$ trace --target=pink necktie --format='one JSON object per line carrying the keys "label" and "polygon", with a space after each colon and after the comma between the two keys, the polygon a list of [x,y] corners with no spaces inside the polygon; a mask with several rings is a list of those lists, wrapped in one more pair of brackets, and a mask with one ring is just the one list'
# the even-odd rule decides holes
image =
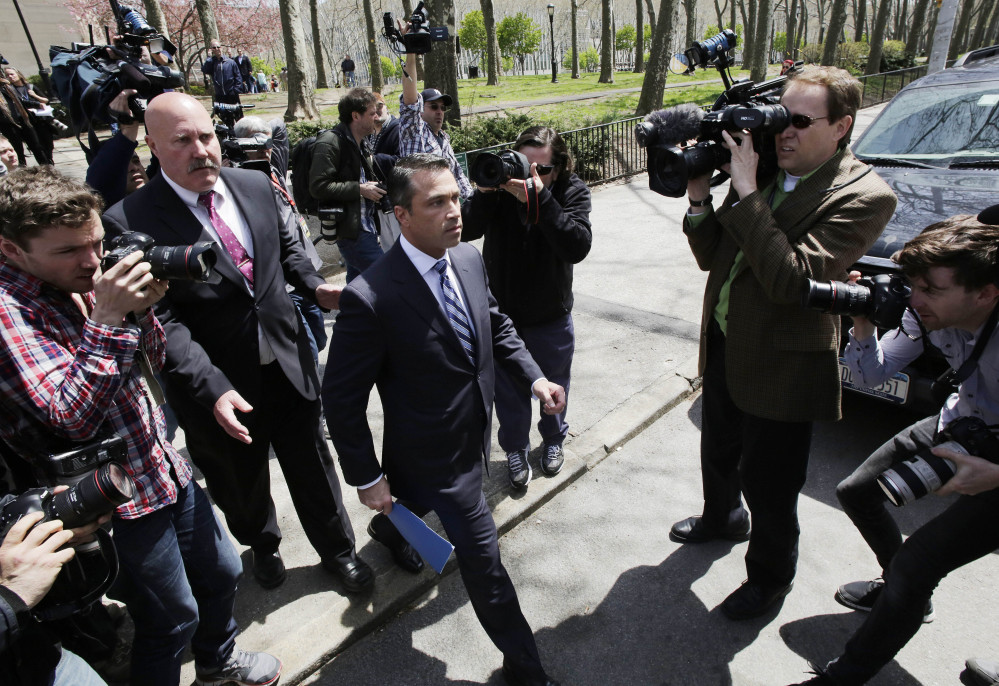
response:
{"label": "pink necktie", "polygon": [[198,202],[208,210],[210,221],[228,253],[235,263],[238,269],[244,276],[252,288],[254,282],[253,273],[253,261],[230,228],[214,208],[214,190],[199,195]]}

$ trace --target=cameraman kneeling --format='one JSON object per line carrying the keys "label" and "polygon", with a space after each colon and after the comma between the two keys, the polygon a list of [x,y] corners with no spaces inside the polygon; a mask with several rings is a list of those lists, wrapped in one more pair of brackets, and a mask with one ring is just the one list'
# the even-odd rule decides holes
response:
{"label": "cameraman kneeling", "polygon": [[[25,516],[12,525],[0,545],[0,683],[10,686],[25,684],[51,684],[55,686],[102,686],[106,683],[79,656],[62,648],[29,613],[40,602],[52,587],[63,565],[74,557],[75,549],[69,545],[72,541],[84,539],[94,532],[107,518],[76,529],[64,530],[59,520],[41,522],[45,514],[37,512]],[[7,496],[0,500],[0,511],[15,498]]]}
{"label": "cameraman kneeling", "polygon": [[941,431],[975,417],[991,428],[999,424],[999,338],[996,334],[999,297],[999,226],[984,225],[971,215],[958,215],[928,228],[892,257],[912,284],[911,302],[900,327],[876,339],[873,324],[861,317],[855,318],[845,358],[857,381],[868,387],[882,383],[922,353],[927,343],[939,349],[956,372],[959,389],[948,398],[939,414],[920,421],[891,438],[837,487],[837,497],[874,552],[883,570],[883,580],[854,582],[840,587],[835,596],[839,603],[871,614],[847,645],[844,655],[830,663],[811,683],[860,684],[873,677],[914,635],[922,622],[932,620],[931,594],[941,579],[950,572],[999,548],[999,465],[986,460],[999,460],[999,455],[966,456],[938,446],[932,452],[953,462],[957,473],[939,489],[938,494],[959,493],[964,496],[904,541],[876,478],[886,470],[941,442]]}

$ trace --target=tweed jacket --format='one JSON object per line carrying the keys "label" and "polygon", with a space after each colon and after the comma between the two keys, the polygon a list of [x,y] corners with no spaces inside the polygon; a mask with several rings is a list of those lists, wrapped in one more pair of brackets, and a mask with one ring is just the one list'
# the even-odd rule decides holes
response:
{"label": "tweed jacket", "polygon": [[898,199],[877,174],[845,148],[796,186],[795,190],[773,211],[762,189],[741,200],[732,189],[721,208],[694,228],[686,218],[683,227],[699,268],[709,272],[703,303],[700,346],[700,373],[704,372],[707,332],[722,287],[741,248],[747,264],[735,277],[731,285],[726,334],[726,379],[732,401],[744,412],[764,418],[782,421],[837,420],[841,415],[840,375],[837,362],[840,331],[839,317],[824,314],[801,306],[806,280],[847,280],[849,267],[876,241],[893,213]]}

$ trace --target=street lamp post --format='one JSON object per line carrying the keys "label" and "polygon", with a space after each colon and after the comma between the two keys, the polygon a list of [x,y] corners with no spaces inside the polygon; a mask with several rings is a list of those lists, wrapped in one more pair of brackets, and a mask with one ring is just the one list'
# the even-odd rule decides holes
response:
{"label": "street lamp post", "polygon": [[558,83],[557,74],[557,64],[554,39],[553,20],[555,8],[554,4],[548,4],[547,8],[550,24],[551,50],[552,82],[553,83]]}

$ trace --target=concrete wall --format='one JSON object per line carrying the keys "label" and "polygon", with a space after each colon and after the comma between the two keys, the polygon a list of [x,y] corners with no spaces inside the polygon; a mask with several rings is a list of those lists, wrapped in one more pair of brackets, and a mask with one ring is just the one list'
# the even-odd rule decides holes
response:
{"label": "concrete wall", "polygon": [[[43,65],[47,68],[49,64],[49,46],[54,44],[68,47],[71,42],[87,40],[64,4],[58,0],[17,0]],[[13,65],[27,75],[38,73],[36,62],[12,0],[0,0],[0,53]],[[100,29],[100,36],[97,42],[103,42],[103,29]]]}

